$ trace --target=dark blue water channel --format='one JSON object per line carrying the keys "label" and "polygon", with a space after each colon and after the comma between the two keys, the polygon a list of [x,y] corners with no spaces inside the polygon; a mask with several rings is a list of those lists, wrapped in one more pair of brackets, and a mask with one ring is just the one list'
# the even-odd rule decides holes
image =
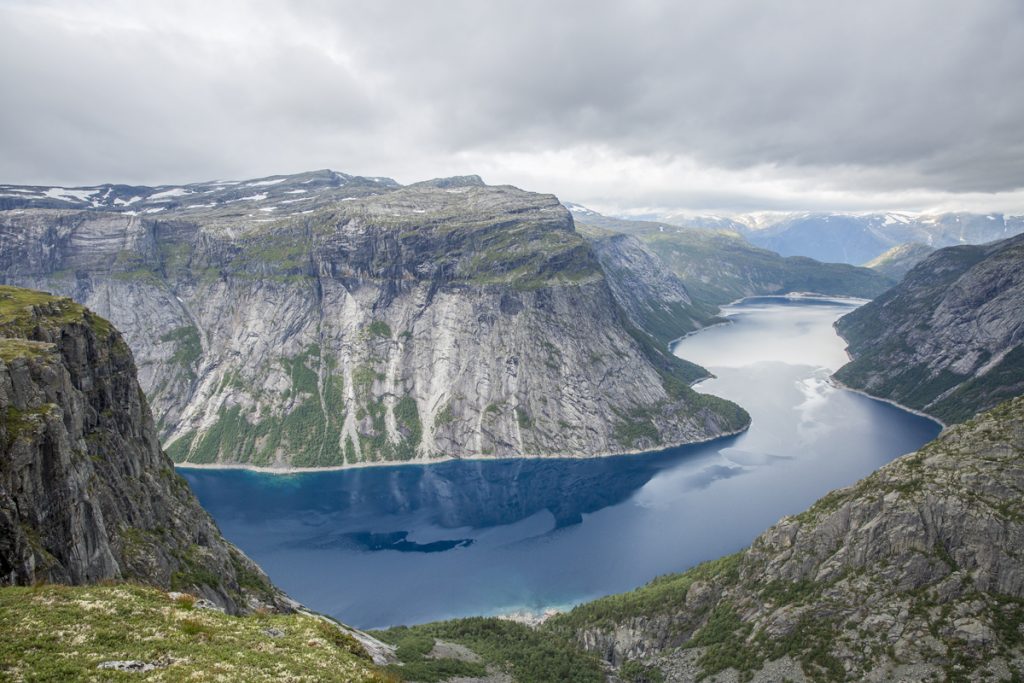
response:
{"label": "dark blue water channel", "polygon": [[650,454],[591,459],[463,461],[287,475],[264,474],[238,470],[181,469],[226,536],[261,564],[278,585],[307,606],[366,629],[477,614],[542,611],[633,588],[655,577],[740,549],[783,515],[798,512],[831,489],[849,485],[900,454],[912,451],[939,433],[935,422],[829,384],[827,375],[845,361],[844,346],[831,327],[833,321],[856,306],[856,302],[799,298],[756,298],[725,308],[732,323],[703,331],[678,343],[675,353],[710,368],[717,376],[697,388],[741,403],[754,417],[750,431],[737,437]]}

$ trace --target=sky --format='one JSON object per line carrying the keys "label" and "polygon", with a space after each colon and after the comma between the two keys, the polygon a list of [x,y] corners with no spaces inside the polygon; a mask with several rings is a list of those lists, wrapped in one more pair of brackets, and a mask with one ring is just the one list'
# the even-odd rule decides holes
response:
{"label": "sky", "polygon": [[478,174],[491,184],[512,184],[612,213],[740,213],[758,211],[972,210],[1024,214],[1024,3],[1019,0],[717,0],[604,2],[600,0],[433,1],[183,2],[0,0],[0,183],[86,185],[113,182],[154,185],[255,177],[323,168],[408,182],[451,175]]}

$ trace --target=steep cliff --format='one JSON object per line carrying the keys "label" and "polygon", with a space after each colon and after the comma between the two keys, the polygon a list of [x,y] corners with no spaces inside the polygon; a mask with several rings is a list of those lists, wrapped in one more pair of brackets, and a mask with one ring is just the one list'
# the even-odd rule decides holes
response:
{"label": "steep cliff", "polygon": [[681,279],[665,266],[661,260],[636,237],[577,222],[578,230],[592,245],[616,299],[634,324],[665,345],[686,334],[722,320],[715,315],[718,309],[714,304],[694,299]]}
{"label": "steep cliff", "polygon": [[664,577],[635,591],[588,603],[546,622],[545,628],[575,641],[619,667],[625,680],[695,681],[704,679],[774,681],[1019,680],[1024,673],[1024,476],[1024,398],[1016,398],[951,429],[917,452],[901,457],[852,487],[830,493],[804,513],[781,520],[741,553],[700,566],[683,574]]}
{"label": "steep cliff", "polygon": [[169,189],[142,188],[95,190],[88,210],[41,209],[29,199],[0,215],[0,271],[7,282],[65,293],[111,319],[125,334],[139,361],[140,377],[176,461],[310,467],[470,456],[593,455],[703,440],[746,427],[748,416],[736,405],[692,392],[687,385],[706,372],[672,356],[624,312],[592,247],[575,232],[571,215],[551,196],[486,185],[473,176],[400,187],[388,181],[322,172],[229,184],[202,184]]}
{"label": "steep cliff", "polygon": [[913,268],[899,285],[836,322],[836,330],[846,339],[852,360],[834,375],[838,380],[854,388],[919,409],[950,423],[962,420],[1005,399],[1024,392],[1024,254],[1024,235],[986,245],[950,247],[936,252]]}
{"label": "steep cliff", "polygon": [[46,582],[79,584],[111,579],[129,579],[163,588],[193,592],[233,612],[288,604],[260,569],[236,548],[225,541],[160,447],[147,403],[137,381],[131,351],[109,323],[68,299],[11,287],[0,287],[0,585]]}

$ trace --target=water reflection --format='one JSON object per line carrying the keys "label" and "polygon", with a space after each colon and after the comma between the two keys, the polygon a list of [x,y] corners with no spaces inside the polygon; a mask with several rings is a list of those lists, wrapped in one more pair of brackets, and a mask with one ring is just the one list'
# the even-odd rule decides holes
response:
{"label": "water reflection", "polygon": [[732,324],[706,330],[680,342],[675,352],[710,368],[717,376],[697,388],[735,400],[753,415],[751,430],[730,439],[653,454],[596,459],[456,461],[426,466],[385,467],[284,476],[237,471],[183,470],[199,497],[230,539],[261,563],[275,581],[301,602],[365,628],[470,615],[561,606],[634,587],[650,579],[739,549],[782,515],[798,512],[832,488],[849,485],[900,454],[913,450],[938,433],[935,423],[829,384],[829,372],[846,360],[842,343],[830,325],[855,303],[765,297],[727,308]]}

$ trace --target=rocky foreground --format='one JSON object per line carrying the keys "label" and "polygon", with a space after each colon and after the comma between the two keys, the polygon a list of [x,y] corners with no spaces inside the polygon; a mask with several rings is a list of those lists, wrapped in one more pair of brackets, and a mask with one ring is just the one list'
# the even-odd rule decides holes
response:
{"label": "rocky foreground", "polygon": [[830,681],[1020,680],[1024,667],[1024,398],[1016,398],[947,431],[919,451],[900,458],[853,486],[829,494],[804,513],[781,520],[741,553],[702,565],[683,574],[665,577],[637,590],[586,604],[548,621],[543,628],[568,638],[616,666],[625,680]]}

